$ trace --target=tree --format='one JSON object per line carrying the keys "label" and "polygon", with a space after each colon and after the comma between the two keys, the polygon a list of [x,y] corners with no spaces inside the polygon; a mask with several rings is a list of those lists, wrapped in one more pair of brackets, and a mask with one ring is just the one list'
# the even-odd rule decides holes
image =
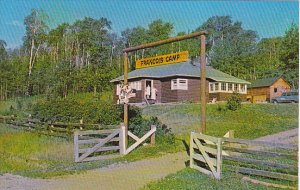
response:
{"label": "tree", "polygon": [[5,41],[0,39],[0,61],[2,61],[6,59],[7,57],[7,53],[5,48],[7,44],[6,43]]}
{"label": "tree", "polygon": [[242,29],[242,22],[233,22],[230,16],[215,16],[210,18],[196,30],[205,30],[209,32],[207,43],[208,55],[209,64],[215,68],[232,75],[241,78],[247,79],[251,78],[251,73],[248,72],[253,66],[251,60],[252,55],[256,53],[256,46],[258,37],[255,31]]}
{"label": "tree", "polygon": [[291,26],[286,32],[282,40],[280,50],[280,55],[279,59],[283,64],[279,68],[283,71],[283,75],[288,82],[295,88],[298,84],[299,77],[298,73],[299,69],[299,30],[297,25],[293,24]]}
{"label": "tree", "polygon": [[31,75],[34,64],[35,59],[42,44],[48,28],[48,27],[45,22],[48,16],[43,10],[32,9],[30,15],[26,16],[24,22],[24,23],[26,27],[26,34],[24,38],[24,42],[25,46],[30,47],[30,51],[29,66],[28,75],[30,76]]}

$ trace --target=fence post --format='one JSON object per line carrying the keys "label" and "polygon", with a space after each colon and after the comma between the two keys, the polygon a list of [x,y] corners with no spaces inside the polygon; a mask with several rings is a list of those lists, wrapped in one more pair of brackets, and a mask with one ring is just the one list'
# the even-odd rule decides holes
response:
{"label": "fence post", "polygon": [[[151,138],[150,136],[150,141],[151,145],[155,145],[155,133],[156,132],[152,133]],[[151,130],[155,128],[157,127],[155,125],[151,125]]]}
{"label": "fence post", "polygon": [[221,138],[218,138],[217,147],[217,174],[216,178],[219,179],[221,178],[222,160],[222,142]]}
{"label": "fence post", "polygon": [[124,123],[121,123],[120,126],[119,141],[120,153],[121,155],[125,155],[126,150],[125,143],[126,143],[125,140],[125,128]]}
{"label": "fence post", "polygon": [[193,138],[193,132],[191,132],[190,139],[190,168],[195,168],[193,167],[194,165],[194,159],[193,161],[194,152],[193,143],[194,145]]}
{"label": "fence post", "polygon": [[78,139],[79,141],[78,137],[79,139],[78,135],[78,131],[75,131],[74,134],[74,156],[75,162],[78,162],[79,156],[79,146]]}

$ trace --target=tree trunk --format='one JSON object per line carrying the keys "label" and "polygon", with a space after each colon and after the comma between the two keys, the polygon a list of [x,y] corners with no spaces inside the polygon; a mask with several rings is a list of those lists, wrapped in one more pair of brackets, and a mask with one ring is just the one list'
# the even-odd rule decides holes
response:
{"label": "tree trunk", "polygon": [[33,58],[33,53],[34,45],[35,43],[33,38],[31,41],[31,44],[30,54],[29,67],[29,71],[28,74],[30,78],[32,72]]}

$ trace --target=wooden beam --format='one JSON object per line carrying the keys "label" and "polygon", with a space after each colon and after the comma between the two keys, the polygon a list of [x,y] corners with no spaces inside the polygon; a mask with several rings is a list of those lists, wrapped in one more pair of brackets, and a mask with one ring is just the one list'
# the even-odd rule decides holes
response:
{"label": "wooden beam", "polygon": [[250,182],[257,185],[262,185],[264,186],[277,188],[286,189],[296,190],[297,188],[298,187],[287,186],[278,184],[270,183],[266,182],[253,179],[249,178],[251,177],[246,177],[246,176],[241,179],[244,181]]}
{"label": "wooden beam", "polygon": [[[128,104],[126,103],[124,103],[124,118],[125,134],[125,148],[127,148],[128,142]],[[128,85],[128,56],[127,52],[124,52],[124,85]]]}
{"label": "wooden beam", "polygon": [[231,169],[233,171],[234,171],[245,174],[260,176],[272,178],[277,179],[279,179],[291,181],[296,181],[298,180],[298,176],[296,175],[282,174],[282,173],[266,171],[254,169],[246,168],[242,167],[230,166],[226,166],[226,168]]}
{"label": "wooden beam", "polygon": [[251,145],[265,146],[279,148],[294,150],[298,150],[298,145],[286,144],[272,142],[262,141],[252,140],[248,140],[233,138],[224,138],[223,136],[222,141],[225,142],[235,143]]}
{"label": "wooden beam", "polygon": [[137,46],[123,49],[123,52],[130,52],[142,49],[144,49],[159,46],[165,44],[172,43],[174,42],[183,40],[192,38],[203,35],[206,35],[207,33],[206,31],[202,31],[200,32],[196,32],[194,33],[181,36],[174,37],[163,40],[162,40],[155,42],[144,44]]}
{"label": "wooden beam", "polygon": [[201,104],[201,125],[200,132],[205,134],[206,130],[206,64],[205,47],[206,39],[204,34],[202,34],[201,36],[200,59],[200,68],[201,72],[200,81],[200,88],[201,92],[200,96]]}

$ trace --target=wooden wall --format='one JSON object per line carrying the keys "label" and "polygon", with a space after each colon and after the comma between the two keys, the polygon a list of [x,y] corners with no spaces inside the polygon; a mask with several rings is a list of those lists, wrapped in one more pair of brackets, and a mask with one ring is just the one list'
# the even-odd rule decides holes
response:
{"label": "wooden wall", "polygon": [[[283,92],[290,91],[290,85],[281,78],[280,78],[271,86],[264,87],[250,88],[248,90],[248,95],[250,95],[253,100],[254,95],[255,96],[266,96],[266,100],[264,101],[269,101],[273,98],[276,97],[281,96]],[[277,92],[275,94],[274,89],[275,88],[277,88]]]}
{"label": "wooden wall", "polygon": [[[281,78],[277,80],[270,88],[270,99],[274,98],[275,97],[281,96],[283,92],[287,92],[290,91],[290,87],[291,88],[289,84]],[[274,89],[275,88],[277,88],[277,92],[275,94]]]}
{"label": "wooden wall", "polygon": [[[156,103],[180,102],[188,101],[195,102],[199,102],[200,100],[200,79],[198,79],[191,77],[167,77],[169,78],[155,79],[150,79],[153,80],[153,85],[157,90],[157,98]],[[217,101],[226,101],[227,99],[231,94],[232,93],[210,93],[209,95],[209,82],[215,82],[210,79],[206,79],[206,102],[210,102],[214,99],[212,98],[217,98]],[[181,78],[188,79],[188,90],[171,90],[171,79]],[[144,102],[144,93],[146,88],[145,83],[145,79],[139,79],[137,80],[129,80],[129,82],[140,81],[141,81],[141,91],[137,91],[136,96],[136,97],[130,99],[130,103],[139,103]],[[114,101],[117,102],[118,98],[116,94],[116,84],[115,82],[114,89]],[[243,101],[247,100],[246,99],[246,95],[241,95]]]}

